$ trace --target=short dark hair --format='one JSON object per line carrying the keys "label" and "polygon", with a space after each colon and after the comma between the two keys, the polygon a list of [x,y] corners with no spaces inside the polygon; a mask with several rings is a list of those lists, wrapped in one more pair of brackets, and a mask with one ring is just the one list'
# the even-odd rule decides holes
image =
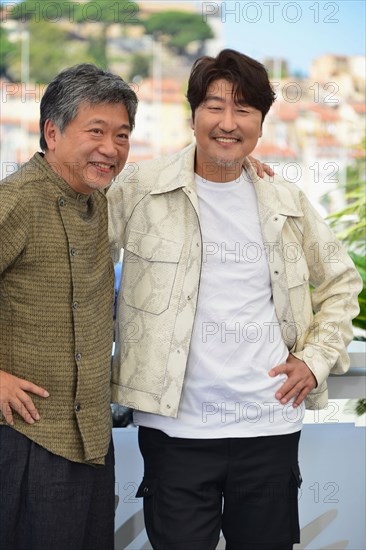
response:
{"label": "short dark hair", "polygon": [[266,68],[259,62],[241,53],[231,49],[224,49],[215,57],[204,56],[197,59],[192,68],[188,84],[187,98],[191,108],[193,120],[197,108],[205,99],[208,88],[212,82],[221,79],[229,81],[233,86],[234,99],[238,100],[245,99],[247,104],[261,111],[263,121],[271,106],[275,99],[275,94],[270,84]]}
{"label": "short dark hair", "polygon": [[47,145],[44,134],[44,126],[47,119],[52,120],[62,133],[66,127],[77,115],[80,104],[85,103],[92,105],[104,103],[122,103],[127,110],[131,131],[134,127],[138,100],[136,94],[126,82],[119,76],[105,71],[92,64],[84,63],[66,69],[59,73],[49,84],[42,98],[40,108],[40,146],[43,151],[47,151]]}

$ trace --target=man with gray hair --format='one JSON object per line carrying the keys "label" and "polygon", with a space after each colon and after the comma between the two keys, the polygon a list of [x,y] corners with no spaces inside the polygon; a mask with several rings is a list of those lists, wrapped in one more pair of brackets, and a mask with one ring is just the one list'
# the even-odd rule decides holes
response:
{"label": "man with gray hair", "polygon": [[107,234],[107,202],[103,191],[124,166],[129,152],[129,137],[134,125],[137,102],[136,95],[122,79],[87,63],[63,70],[49,85],[41,102],[40,130],[42,151],[0,184],[0,547],[5,549],[30,550],[111,550],[114,546],[114,456],[111,438],[110,388],[110,367],[113,314],[113,268]]}

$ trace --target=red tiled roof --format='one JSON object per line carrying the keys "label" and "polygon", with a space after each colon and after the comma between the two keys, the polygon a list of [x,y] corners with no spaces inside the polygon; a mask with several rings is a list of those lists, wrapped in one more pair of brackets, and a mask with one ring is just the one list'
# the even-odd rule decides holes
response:
{"label": "red tiled roof", "polygon": [[325,107],[324,105],[312,103],[307,103],[307,110],[317,114],[321,121],[326,121],[330,122],[337,121],[340,119],[338,110],[333,107]]}
{"label": "red tiled roof", "polygon": [[27,128],[28,132],[36,134],[38,134],[40,130],[39,129],[39,120],[28,120],[28,121],[18,118],[17,119],[13,118],[9,118],[1,117],[0,121],[2,126],[12,126],[20,128],[22,127]]}
{"label": "red tiled roof", "polygon": [[155,93],[159,93],[160,96],[163,103],[182,103],[185,101],[183,87],[181,83],[171,79],[163,79],[159,82],[155,82],[151,79],[146,79],[136,86],[135,90],[139,100],[152,101]]}
{"label": "red tiled roof", "polygon": [[338,147],[342,147],[341,143],[333,136],[329,135],[325,135],[317,137],[316,142],[318,147],[333,147],[331,148]]}
{"label": "red tiled roof", "polygon": [[288,158],[296,158],[297,155],[295,151],[288,147],[283,148],[273,144],[266,142],[259,142],[255,150],[255,153],[262,157],[273,158],[273,157]]}
{"label": "red tiled roof", "polygon": [[350,103],[350,105],[354,110],[356,112],[359,114],[366,114],[366,104],[364,103]]}
{"label": "red tiled roof", "polygon": [[275,117],[283,121],[292,121],[296,119],[298,115],[299,111],[299,105],[290,104],[286,102],[280,102],[275,104],[273,108],[273,113]]}

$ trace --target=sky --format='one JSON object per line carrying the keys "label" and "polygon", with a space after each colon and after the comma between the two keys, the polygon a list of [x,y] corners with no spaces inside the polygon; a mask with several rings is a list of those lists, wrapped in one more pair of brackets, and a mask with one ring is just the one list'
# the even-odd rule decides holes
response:
{"label": "sky", "polygon": [[[333,2],[325,1],[303,0],[293,2],[276,0],[278,1],[236,2],[224,2],[225,6],[221,8],[221,17],[225,46],[239,50],[261,61],[266,57],[280,57],[288,60],[291,73],[297,72],[307,74],[312,59],[327,53],[346,55],[365,55],[366,43],[365,26],[366,12],[366,2],[362,0],[350,0]],[[202,8],[207,10],[207,5],[202,1]]]}
{"label": "sky", "polygon": [[[297,73],[307,75],[312,58],[328,53],[347,55],[365,55],[366,43],[366,0],[340,0],[336,1],[320,0],[300,0],[296,1],[278,0],[237,1],[233,0],[215,1],[191,1],[203,18],[212,19],[210,13],[215,12],[220,18],[224,46],[239,50],[259,60],[269,57],[279,57],[287,60],[292,74]],[[175,2],[166,0],[166,9],[174,9]],[[0,0],[1,4],[13,4],[20,0]],[[41,4],[46,4],[48,0],[40,0]]]}

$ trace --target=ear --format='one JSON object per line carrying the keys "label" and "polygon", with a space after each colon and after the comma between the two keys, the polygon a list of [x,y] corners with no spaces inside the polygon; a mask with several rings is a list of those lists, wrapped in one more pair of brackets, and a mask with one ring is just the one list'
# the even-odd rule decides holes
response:
{"label": "ear", "polygon": [[195,132],[195,128],[194,119],[195,118],[191,117],[190,122],[190,126],[193,131],[193,135],[195,136],[196,135]]}
{"label": "ear", "polygon": [[48,119],[47,119],[44,125],[44,134],[45,140],[47,144],[48,150],[54,150],[56,145],[57,137],[59,130],[58,128],[52,120]]}

